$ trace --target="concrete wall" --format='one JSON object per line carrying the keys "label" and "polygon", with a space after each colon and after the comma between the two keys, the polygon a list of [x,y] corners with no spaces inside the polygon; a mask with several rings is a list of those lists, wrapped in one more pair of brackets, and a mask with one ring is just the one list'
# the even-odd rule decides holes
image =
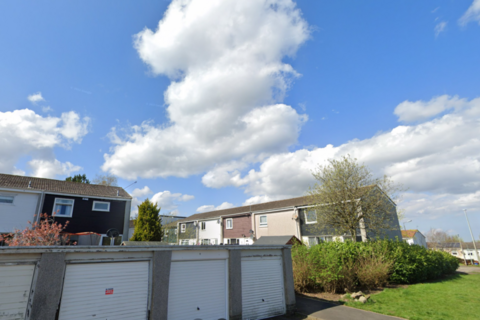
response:
{"label": "concrete wall", "polygon": [[5,203],[0,203],[0,233],[9,233],[16,229],[25,229],[28,225],[28,221],[34,222],[34,216],[36,213],[38,201],[39,201],[40,193],[31,193],[0,191],[0,195],[9,196],[14,196],[13,204]]}
{"label": "concrete wall", "polygon": [[[296,221],[293,217],[295,212],[293,209],[284,211],[268,213],[255,213],[255,234],[256,240],[263,236],[267,236],[296,235],[297,233]],[[260,227],[260,216],[262,216],[266,214],[267,218],[268,226],[266,227]]]}
{"label": "concrete wall", "polygon": [[[0,247],[0,264],[22,264],[28,261],[36,263],[36,269],[30,293],[26,319],[33,320],[55,319],[61,307],[64,273],[69,264],[88,263],[139,261],[149,261],[150,266],[149,297],[149,320],[167,320],[169,295],[169,279],[173,260],[181,258],[185,260],[208,260],[220,255],[227,259],[228,264],[228,313],[231,320],[242,319],[242,282],[241,261],[244,257],[269,258],[274,254],[283,258],[283,273],[285,292],[285,301],[287,313],[295,312],[295,297],[290,246],[205,246],[199,247],[191,246],[135,247],[79,247],[16,247]],[[185,306],[189,308],[189,300],[185,298]]]}

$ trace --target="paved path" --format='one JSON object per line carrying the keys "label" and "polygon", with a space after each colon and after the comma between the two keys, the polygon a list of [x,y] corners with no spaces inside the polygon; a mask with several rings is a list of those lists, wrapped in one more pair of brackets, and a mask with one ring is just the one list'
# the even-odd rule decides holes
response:
{"label": "paved path", "polygon": [[473,274],[480,273],[480,267],[470,266],[461,265],[457,270],[458,273],[462,273]]}
{"label": "paved path", "polygon": [[284,316],[272,318],[272,320],[301,320],[305,319],[314,320],[343,320],[347,319],[364,320],[397,320],[403,318],[394,317],[357,309],[319,300],[297,296],[296,298],[297,306],[297,314],[293,316]]}

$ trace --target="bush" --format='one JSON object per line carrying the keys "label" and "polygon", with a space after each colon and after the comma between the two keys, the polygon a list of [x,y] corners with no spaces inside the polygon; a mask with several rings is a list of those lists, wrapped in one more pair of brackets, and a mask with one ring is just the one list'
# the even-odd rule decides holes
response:
{"label": "bush", "polygon": [[365,243],[343,242],[333,242],[323,243],[309,248],[303,245],[295,245],[292,249],[292,259],[295,289],[300,292],[316,291],[339,292],[350,292],[360,287],[370,289],[383,286],[389,282],[402,283],[415,283],[435,279],[445,274],[452,273],[458,268],[458,260],[447,253],[428,250],[420,246],[411,246],[401,241],[380,240]]}

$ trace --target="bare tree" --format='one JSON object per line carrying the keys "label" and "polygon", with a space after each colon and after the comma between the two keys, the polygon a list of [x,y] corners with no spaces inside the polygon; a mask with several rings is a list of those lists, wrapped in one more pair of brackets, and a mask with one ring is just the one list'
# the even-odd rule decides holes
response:
{"label": "bare tree", "polygon": [[118,184],[117,177],[107,173],[108,174],[103,175],[99,175],[97,174],[95,178],[93,180],[93,184],[96,184],[108,186],[118,186]]}
{"label": "bare tree", "polygon": [[324,166],[319,166],[312,173],[317,182],[308,192],[310,203],[314,204],[319,228],[326,226],[333,228],[339,234],[348,233],[352,236],[352,240],[356,242],[357,230],[362,226],[371,233],[376,235],[380,235],[388,230],[399,227],[394,202],[398,197],[401,187],[393,182],[387,175],[376,179],[372,173],[365,165],[357,163],[357,159],[352,158],[348,155],[343,157],[339,160],[332,159],[328,160],[328,164]]}

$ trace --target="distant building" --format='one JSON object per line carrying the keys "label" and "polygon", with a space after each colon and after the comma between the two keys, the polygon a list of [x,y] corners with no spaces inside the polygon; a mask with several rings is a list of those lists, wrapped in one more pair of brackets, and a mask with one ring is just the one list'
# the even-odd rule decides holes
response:
{"label": "distant building", "polygon": [[[183,216],[165,215],[159,215],[161,222],[162,227],[167,225],[178,220],[184,219],[187,218]],[[130,220],[129,226],[128,239],[129,239],[133,236],[134,228],[134,220]]]}
{"label": "distant building", "polygon": [[418,230],[414,229],[415,230],[403,230],[401,231],[403,240],[410,244],[411,245],[419,245],[424,247],[427,248],[427,244],[425,236]]}

